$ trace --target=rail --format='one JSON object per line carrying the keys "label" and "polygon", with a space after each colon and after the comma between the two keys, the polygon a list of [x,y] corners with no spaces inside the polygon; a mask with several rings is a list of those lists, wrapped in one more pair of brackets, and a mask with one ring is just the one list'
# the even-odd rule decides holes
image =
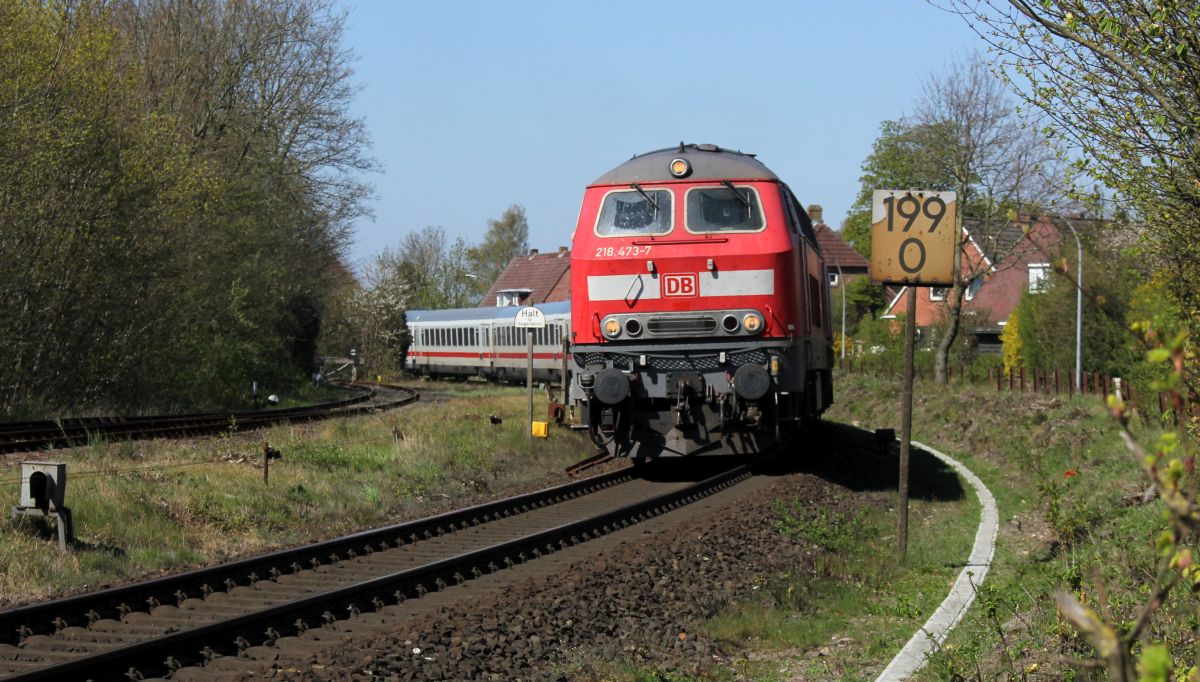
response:
{"label": "rail", "polygon": [[[344,385],[356,394],[342,399],[293,408],[177,415],[158,415],[139,417],[95,417],[45,421],[14,422],[0,424],[0,454],[84,445],[98,438],[118,440],[135,440],[153,438],[186,437],[252,429],[277,423],[310,421],[354,414],[379,409],[389,409],[412,403],[419,399],[419,393],[412,389],[388,384],[353,383]],[[387,389],[400,395],[379,397],[377,387]]]}
{"label": "rail", "polygon": [[331,614],[357,614],[374,611],[525,562],[607,534],[713,494],[752,476],[750,463],[693,483],[636,478],[626,469],[529,494],[371,532],[128,587],[0,612],[0,632],[19,634],[17,644],[0,644],[0,679],[31,680],[165,675],[176,668],[243,653],[251,646],[273,646],[279,639],[343,619]]}

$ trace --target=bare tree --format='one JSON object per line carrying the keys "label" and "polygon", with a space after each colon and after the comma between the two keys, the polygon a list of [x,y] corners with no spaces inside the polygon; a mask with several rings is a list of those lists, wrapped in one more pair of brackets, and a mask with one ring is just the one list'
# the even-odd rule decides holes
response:
{"label": "bare tree", "polygon": [[1016,246],[1016,240],[1002,236],[1020,213],[1035,212],[1058,195],[1060,172],[1054,151],[1041,134],[1019,115],[1006,93],[1005,85],[993,75],[983,57],[973,54],[925,80],[922,94],[908,123],[922,136],[921,151],[941,167],[941,171],[956,191],[961,212],[970,223],[987,261],[968,256],[967,239],[962,240],[954,267],[954,277],[945,302],[947,325],[937,342],[935,358],[935,380],[946,383],[949,353],[960,332],[964,297],[968,287]]}

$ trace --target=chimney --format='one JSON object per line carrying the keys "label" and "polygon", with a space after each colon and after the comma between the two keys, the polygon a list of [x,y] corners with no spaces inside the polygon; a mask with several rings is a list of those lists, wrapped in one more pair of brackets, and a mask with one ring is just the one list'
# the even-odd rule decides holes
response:
{"label": "chimney", "polygon": [[529,256],[532,257],[538,255],[538,249],[532,247],[529,251]]}
{"label": "chimney", "polygon": [[558,256],[561,257],[568,255],[568,247],[564,246],[558,246]]}
{"label": "chimney", "polygon": [[824,224],[823,217],[823,208],[817,204],[812,204],[807,207],[807,212],[814,225]]}

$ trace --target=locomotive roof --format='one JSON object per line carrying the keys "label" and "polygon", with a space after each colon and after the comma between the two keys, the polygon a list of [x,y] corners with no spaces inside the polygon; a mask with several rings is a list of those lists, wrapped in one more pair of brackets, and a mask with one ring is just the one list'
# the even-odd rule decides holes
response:
{"label": "locomotive roof", "polygon": [[726,149],[710,144],[681,144],[680,145],[637,155],[598,178],[592,185],[614,185],[644,182],[678,180],[668,172],[671,161],[681,157],[690,163],[692,170],[686,180],[706,180],[727,178],[749,180],[755,179],[768,180],[779,180],[777,176],[752,154]]}
{"label": "locomotive roof", "polygon": [[[409,310],[405,312],[408,323],[440,323],[494,321],[501,322],[513,320],[520,309],[526,306],[509,306],[505,307],[488,307],[432,310]],[[570,301],[547,302],[533,306],[539,309],[546,315],[565,315],[570,313]]]}

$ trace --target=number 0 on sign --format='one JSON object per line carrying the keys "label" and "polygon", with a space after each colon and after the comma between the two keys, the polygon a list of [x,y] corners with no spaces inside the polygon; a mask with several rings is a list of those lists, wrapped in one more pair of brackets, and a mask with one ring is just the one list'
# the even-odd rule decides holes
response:
{"label": "number 0 on sign", "polygon": [[957,205],[955,192],[933,192],[914,190],[875,190],[873,194],[870,276],[875,283],[946,286],[952,283],[954,259],[957,253],[958,233],[956,218]]}

